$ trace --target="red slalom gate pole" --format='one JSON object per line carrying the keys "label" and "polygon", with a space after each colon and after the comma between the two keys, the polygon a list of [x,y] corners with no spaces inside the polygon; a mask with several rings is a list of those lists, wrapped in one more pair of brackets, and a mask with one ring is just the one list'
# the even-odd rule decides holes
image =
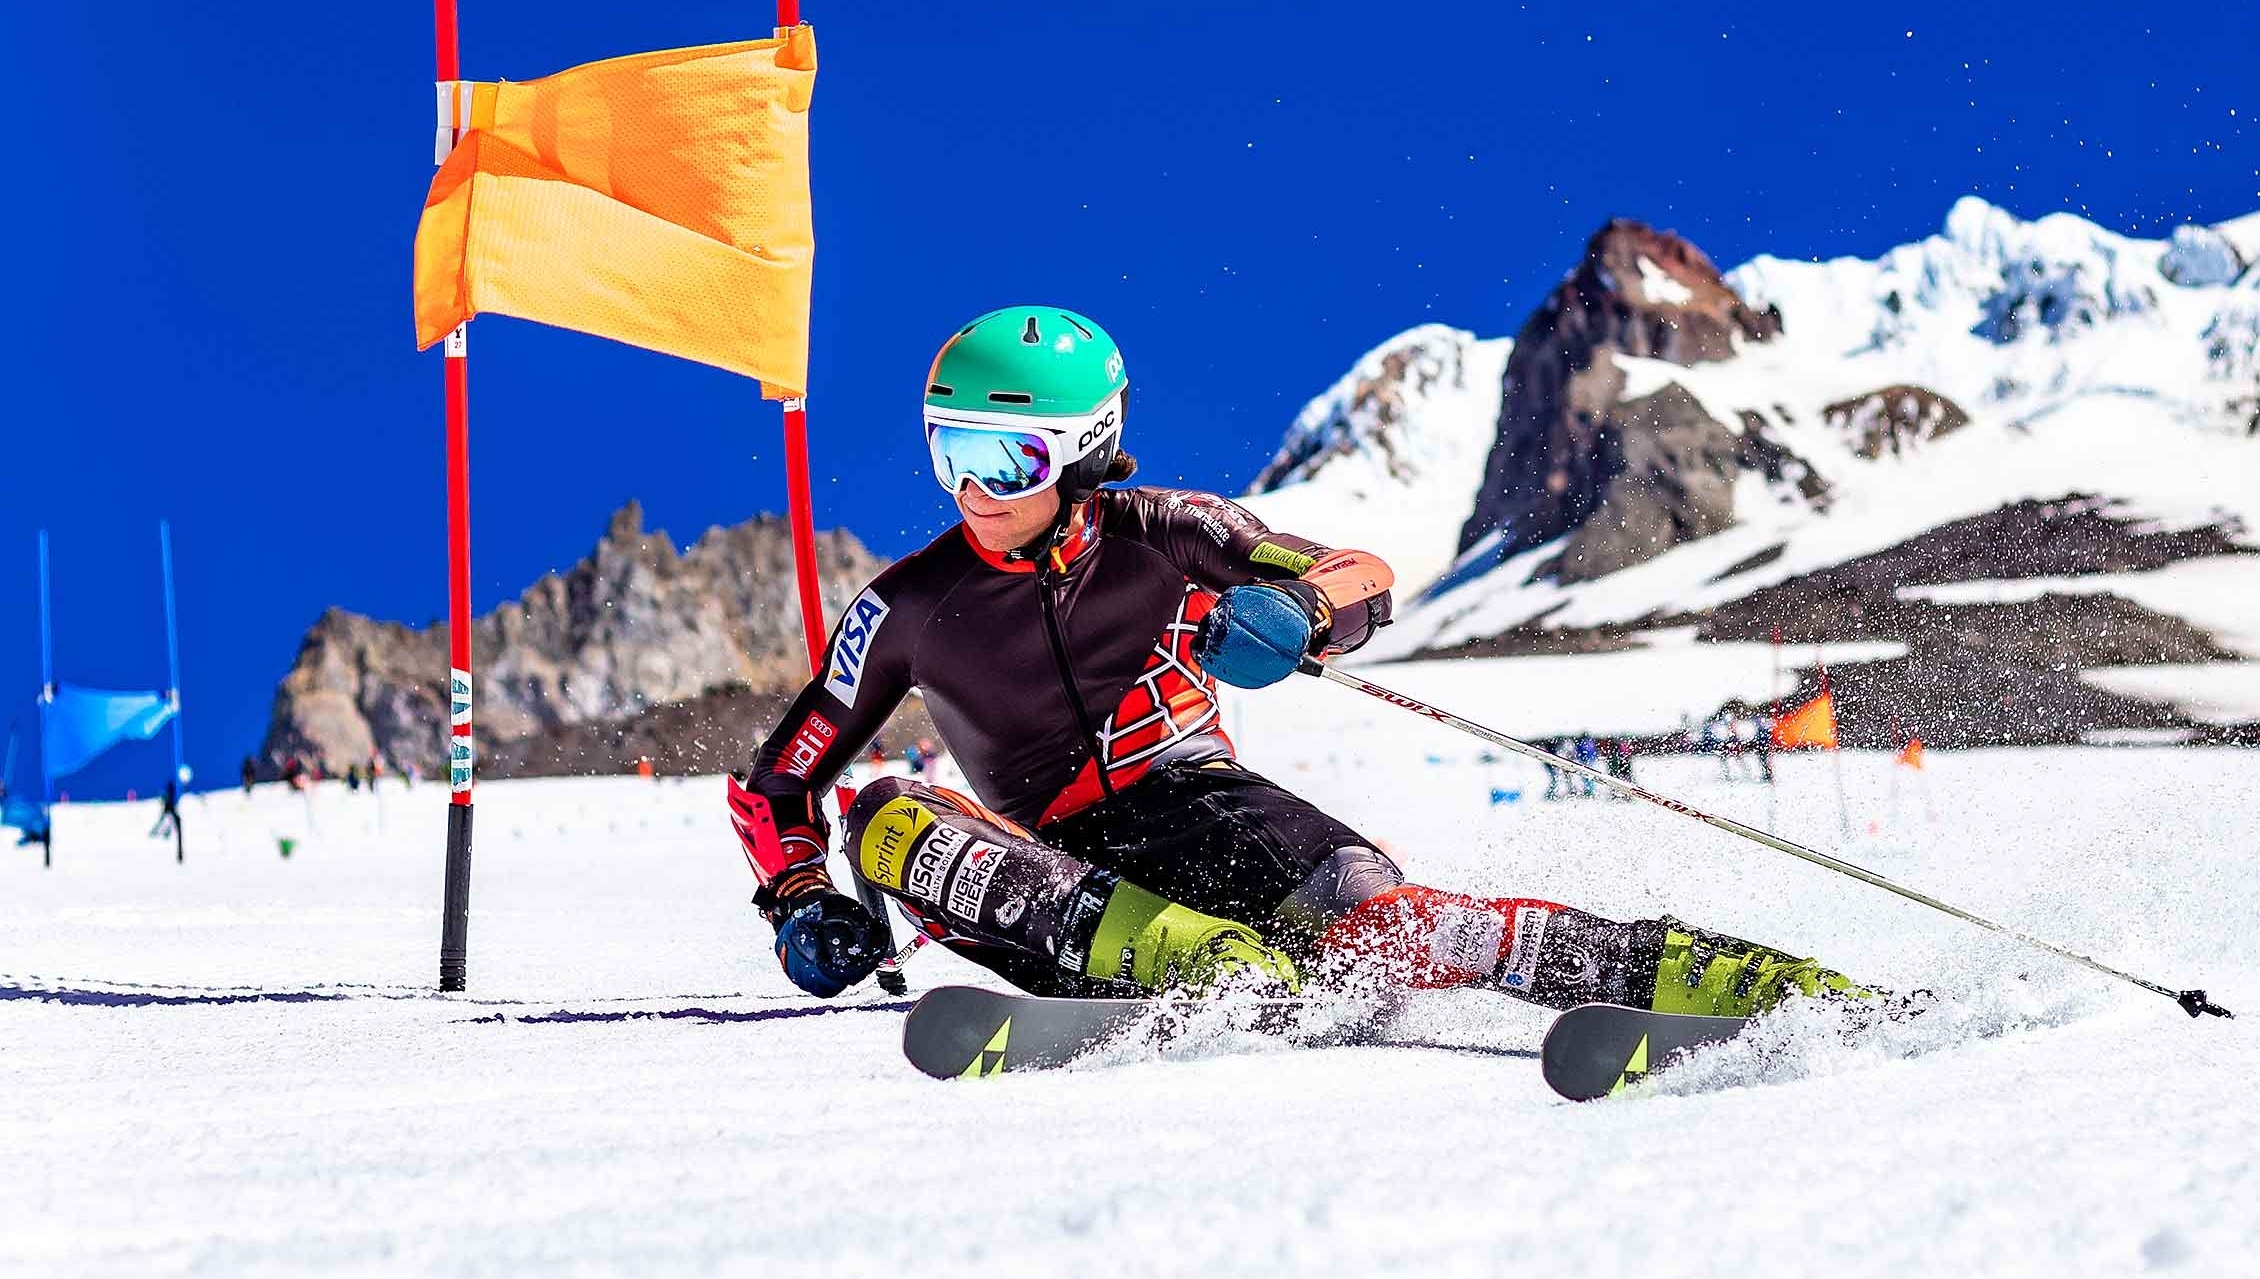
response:
{"label": "red slalom gate pole", "polygon": [[[788,493],[788,513],[804,632],[812,676],[822,674],[825,626],[815,552],[805,404],[804,398],[785,400],[783,414]],[[794,27],[800,23],[799,0],[776,0],[776,26],[781,29]]]}
{"label": "red slalom gate pole", "polygon": [[804,632],[812,675],[822,674],[825,625],[815,551],[806,416],[803,399],[786,400],[784,411],[784,436],[788,489],[788,513]]}
{"label": "red slalom gate pole", "polygon": [[[443,992],[461,992],[467,985],[468,910],[472,851],[472,790],[474,770],[471,657],[467,371],[467,323],[446,337],[444,345],[444,382],[448,500],[450,667],[448,677],[449,735],[447,741],[449,800],[440,956],[440,987]],[[455,91],[460,78],[456,0],[434,0],[438,126],[434,162],[443,163],[468,122],[468,95]]]}
{"label": "red slalom gate pole", "polygon": [[[799,599],[812,676],[823,675],[825,623],[815,551],[805,401],[797,398],[784,402],[784,436],[788,489],[788,517],[793,545]],[[900,971],[902,963],[926,939],[919,933],[908,946],[882,963],[877,977],[881,988],[892,994],[903,994],[907,988]],[[858,876],[853,879],[858,900],[883,924],[890,919],[883,896]],[[782,30],[800,23],[799,0],[778,0],[776,25]],[[852,789],[843,786],[834,788],[843,823],[853,796]]]}

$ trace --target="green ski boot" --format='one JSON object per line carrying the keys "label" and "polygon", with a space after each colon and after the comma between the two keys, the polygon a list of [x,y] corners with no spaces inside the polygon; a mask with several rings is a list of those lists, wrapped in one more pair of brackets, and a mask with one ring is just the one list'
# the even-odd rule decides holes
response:
{"label": "green ski boot", "polygon": [[1660,921],[1664,927],[1663,949],[1657,965],[1652,1010],[1660,1012],[1717,1016],[1746,1017],[1771,1008],[1792,994],[1867,1001],[1875,999],[1877,993],[1821,966],[1814,959],[1800,958],[1779,950],[1692,927],[1666,916]]}
{"label": "green ski boot", "polygon": [[1291,958],[1264,943],[1252,928],[1198,912],[1123,881],[1116,884],[1093,934],[1086,965],[1088,976],[1104,979],[1130,981],[1150,991],[1177,990],[1199,995],[1242,982],[1298,994],[1301,979]]}

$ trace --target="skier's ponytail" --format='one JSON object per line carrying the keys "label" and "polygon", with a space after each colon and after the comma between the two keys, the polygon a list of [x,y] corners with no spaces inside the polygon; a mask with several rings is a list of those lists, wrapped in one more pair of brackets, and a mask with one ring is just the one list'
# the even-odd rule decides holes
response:
{"label": "skier's ponytail", "polygon": [[1102,478],[1102,483],[1116,483],[1128,480],[1133,476],[1137,468],[1137,463],[1131,454],[1118,449],[1111,460]]}

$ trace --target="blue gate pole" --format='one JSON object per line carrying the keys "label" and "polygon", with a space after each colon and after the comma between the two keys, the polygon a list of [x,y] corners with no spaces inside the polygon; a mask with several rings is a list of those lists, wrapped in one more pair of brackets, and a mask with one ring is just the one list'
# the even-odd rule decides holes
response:
{"label": "blue gate pole", "polygon": [[53,782],[50,772],[46,730],[50,706],[55,690],[52,667],[52,653],[49,552],[48,533],[43,528],[38,535],[39,563],[41,653],[41,689],[38,702],[41,728],[41,796],[42,818],[48,828],[43,839],[43,866],[51,866]]}
{"label": "blue gate pole", "polygon": [[160,520],[160,535],[169,674],[168,698],[172,704],[173,779],[179,788],[185,792],[189,774],[185,764],[183,731],[181,721],[181,686],[172,553],[168,522]]}

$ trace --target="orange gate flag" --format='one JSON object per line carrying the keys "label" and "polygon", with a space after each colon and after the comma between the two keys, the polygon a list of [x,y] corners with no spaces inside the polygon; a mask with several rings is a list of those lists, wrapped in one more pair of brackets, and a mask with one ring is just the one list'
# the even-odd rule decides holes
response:
{"label": "orange gate flag", "polygon": [[1924,746],[1919,736],[1911,736],[1903,746],[1897,756],[1897,763],[1919,770],[1923,768]]}
{"label": "orange gate flag", "polygon": [[460,82],[439,87],[444,122],[468,127],[432,182],[415,239],[415,293],[418,349],[428,348],[475,314],[493,312],[585,332],[701,362],[760,380],[766,397],[790,399],[805,394],[813,250],[806,127],[816,65],[813,30],[800,25],[769,39],[654,52],[591,63],[525,83]]}
{"label": "orange gate flag", "polygon": [[1838,748],[1837,727],[1832,693],[1825,691],[1775,721],[1772,732],[1773,743],[1777,748],[1792,749],[1803,747],[1834,749]]}

